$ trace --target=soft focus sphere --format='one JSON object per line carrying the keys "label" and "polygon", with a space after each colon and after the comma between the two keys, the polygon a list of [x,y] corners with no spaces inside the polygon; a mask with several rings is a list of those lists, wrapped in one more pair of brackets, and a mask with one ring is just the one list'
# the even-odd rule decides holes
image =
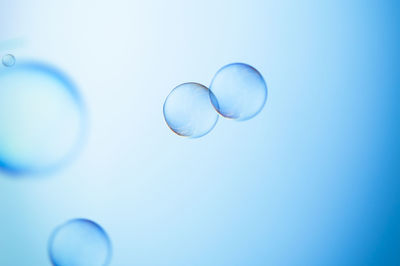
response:
{"label": "soft focus sphere", "polygon": [[52,264],[56,266],[104,266],[109,264],[111,256],[111,243],[109,238],[104,230],[99,225],[92,221],[84,219],[74,219],[56,228],[49,240],[49,254]]}
{"label": "soft focus sphere", "polygon": [[240,121],[247,120],[258,114],[262,109],[265,104],[267,97],[267,86],[261,74],[254,68],[246,64],[240,63],[234,63],[223,67],[215,75],[210,86],[210,98],[214,107],[222,116]]}
{"label": "soft focus sphere", "polygon": [[215,111],[210,101],[208,88],[198,83],[184,83],[173,89],[166,99],[164,105],[164,114],[165,120],[172,131],[181,136],[196,138],[203,136],[210,132],[214,127],[218,119],[218,115]]}
{"label": "soft focus sphere", "polygon": [[79,148],[83,139],[85,123],[85,113],[82,101],[75,87],[63,74],[48,66],[36,63],[25,63],[0,70],[0,168],[14,174],[39,173],[53,170],[72,158]]}
{"label": "soft focus sphere", "polygon": [[15,57],[11,54],[7,54],[2,57],[2,63],[4,66],[9,67],[13,66],[15,63]]}

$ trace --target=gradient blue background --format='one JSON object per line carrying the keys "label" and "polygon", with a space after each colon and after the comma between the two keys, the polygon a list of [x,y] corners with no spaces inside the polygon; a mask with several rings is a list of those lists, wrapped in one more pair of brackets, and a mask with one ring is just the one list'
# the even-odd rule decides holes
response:
{"label": "gradient blue background", "polygon": [[[17,60],[29,58],[57,65],[77,83],[87,103],[90,115],[89,139],[79,157],[71,164],[50,177],[16,179],[0,173],[0,266],[49,265],[46,248],[49,235],[56,226],[75,216],[96,220],[109,233],[113,244],[112,265],[169,266],[359,266],[400,266],[400,253],[399,78],[399,1],[286,1],[177,1],[106,1],[0,0],[0,26],[1,54],[13,53]],[[175,136],[165,124],[162,114],[163,103],[170,90],[180,83],[192,81],[208,85],[218,68],[232,62],[244,62],[254,66],[265,76],[269,89],[269,98],[263,111],[252,120],[240,123],[222,119],[208,136],[194,140]]]}

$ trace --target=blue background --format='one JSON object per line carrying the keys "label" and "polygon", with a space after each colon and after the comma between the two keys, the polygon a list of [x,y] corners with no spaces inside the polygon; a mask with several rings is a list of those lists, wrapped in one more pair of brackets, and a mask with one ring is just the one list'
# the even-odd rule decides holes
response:
{"label": "blue background", "polygon": [[[90,113],[89,138],[82,152],[73,163],[51,176],[17,179],[0,173],[0,266],[49,265],[46,248],[49,235],[56,226],[71,218],[83,217],[95,220],[109,233],[113,244],[112,265],[170,266],[313,266],[400,265],[399,96],[399,1],[310,1],[210,1],[131,1],[127,0],[105,1],[0,0],[0,26],[1,54],[13,53],[17,59],[33,59],[58,66],[77,83],[85,99]],[[252,120],[239,123],[221,118],[211,134],[199,139],[187,139],[174,135],[164,123],[162,108],[166,96],[178,84],[191,81],[208,85],[218,68],[232,62],[245,62],[257,68],[263,75],[269,87],[268,101],[263,111]]]}

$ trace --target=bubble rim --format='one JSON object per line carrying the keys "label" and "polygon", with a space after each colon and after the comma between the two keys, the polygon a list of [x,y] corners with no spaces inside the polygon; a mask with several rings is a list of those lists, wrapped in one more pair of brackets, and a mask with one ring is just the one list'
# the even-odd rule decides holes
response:
{"label": "bubble rim", "polygon": [[69,77],[56,67],[51,64],[30,60],[20,62],[11,68],[7,68],[0,70],[0,77],[7,72],[14,71],[32,71],[36,71],[50,76],[65,85],[66,90],[75,101],[81,115],[81,124],[80,135],[73,146],[59,161],[43,167],[27,166],[21,166],[17,164],[9,164],[4,158],[0,158],[0,170],[12,176],[16,177],[16,176],[20,177],[29,175],[34,176],[50,175],[71,162],[83,148],[85,142],[87,141],[89,124],[89,114],[84,100],[76,85]]}
{"label": "bubble rim", "polygon": [[204,133],[201,135],[194,136],[186,135],[181,134],[172,129],[167,120],[165,113],[166,103],[168,99],[173,93],[174,91],[180,87],[187,85],[196,85],[201,87],[208,91],[210,94],[210,89],[204,85],[200,83],[196,82],[187,82],[180,84],[173,88],[166,98],[163,105],[163,115],[164,119],[169,129],[170,127],[171,131],[175,133],[176,135],[190,139],[196,139],[204,136],[210,133],[215,127],[219,119],[219,118],[218,114],[214,123],[209,130]]}
{"label": "bubble rim", "polygon": [[[220,68],[213,77],[209,87],[209,94],[210,100],[214,108],[218,114],[227,119],[228,119],[239,122],[246,121],[251,119],[258,115],[264,108],[266,104],[267,100],[269,96],[267,83],[266,82],[262,74],[254,67],[248,64],[240,62],[235,62],[226,65]],[[258,74],[265,86],[265,96],[263,102],[258,111],[253,114],[253,115],[243,118],[237,118],[225,116],[219,109],[219,105],[218,100],[214,93],[212,91],[212,86],[218,74],[225,69],[236,65],[240,65],[246,67],[247,67],[253,70]],[[215,105],[216,103],[217,107]]]}
{"label": "bubble rim", "polygon": [[108,234],[104,229],[104,228],[97,223],[92,220],[85,218],[73,218],[55,227],[50,236],[48,240],[47,248],[48,252],[48,256],[50,261],[53,266],[62,266],[64,265],[59,265],[55,262],[51,252],[52,248],[52,245],[57,234],[61,230],[66,226],[73,223],[87,223],[93,226],[105,237],[108,249],[108,253],[104,263],[102,266],[106,266],[110,264],[112,256],[113,251],[112,247],[112,243],[110,238]]}
{"label": "bubble rim", "polygon": [[[2,56],[2,63],[4,67],[13,67],[16,63],[16,59],[14,55],[9,53]],[[12,61],[12,63],[10,64],[8,63],[8,59],[11,59]]]}

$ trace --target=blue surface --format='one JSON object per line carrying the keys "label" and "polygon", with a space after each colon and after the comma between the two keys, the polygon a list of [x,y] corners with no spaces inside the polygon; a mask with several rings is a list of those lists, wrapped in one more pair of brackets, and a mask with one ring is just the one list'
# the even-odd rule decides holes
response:
{"label": "blue surface", "polygon": [[[67,73],[77,84],[87,102],[91,124],[87,144],[74,163],[45,179],[11,179],[5,174],[0,179],[0,266],[50,265],[47,254],[47,241],[54,227],[74,217],[87,217],[105,227],[113,243],[113,257],[110,265],[173,266],[321,266],[396,266],[400,264],[399,97],[399,1],[310,1],[131,1],[83,1],[17,0],[0,2],[0,9],[6,15],[0,17],[2,40],[21,38],[27,41],[23,47],[1,51],[14,54],[17,59],[30,58],[52,63]],[[179,84],[192,81],[208,85],[220,67],[232,62],[246,62],[262,73],[268,85],[268,101],[263,110],[252,119],[241,123],[220,119],[211,133],[197,140],[177,137],[165,124],[162,108],[166,95]]]}

